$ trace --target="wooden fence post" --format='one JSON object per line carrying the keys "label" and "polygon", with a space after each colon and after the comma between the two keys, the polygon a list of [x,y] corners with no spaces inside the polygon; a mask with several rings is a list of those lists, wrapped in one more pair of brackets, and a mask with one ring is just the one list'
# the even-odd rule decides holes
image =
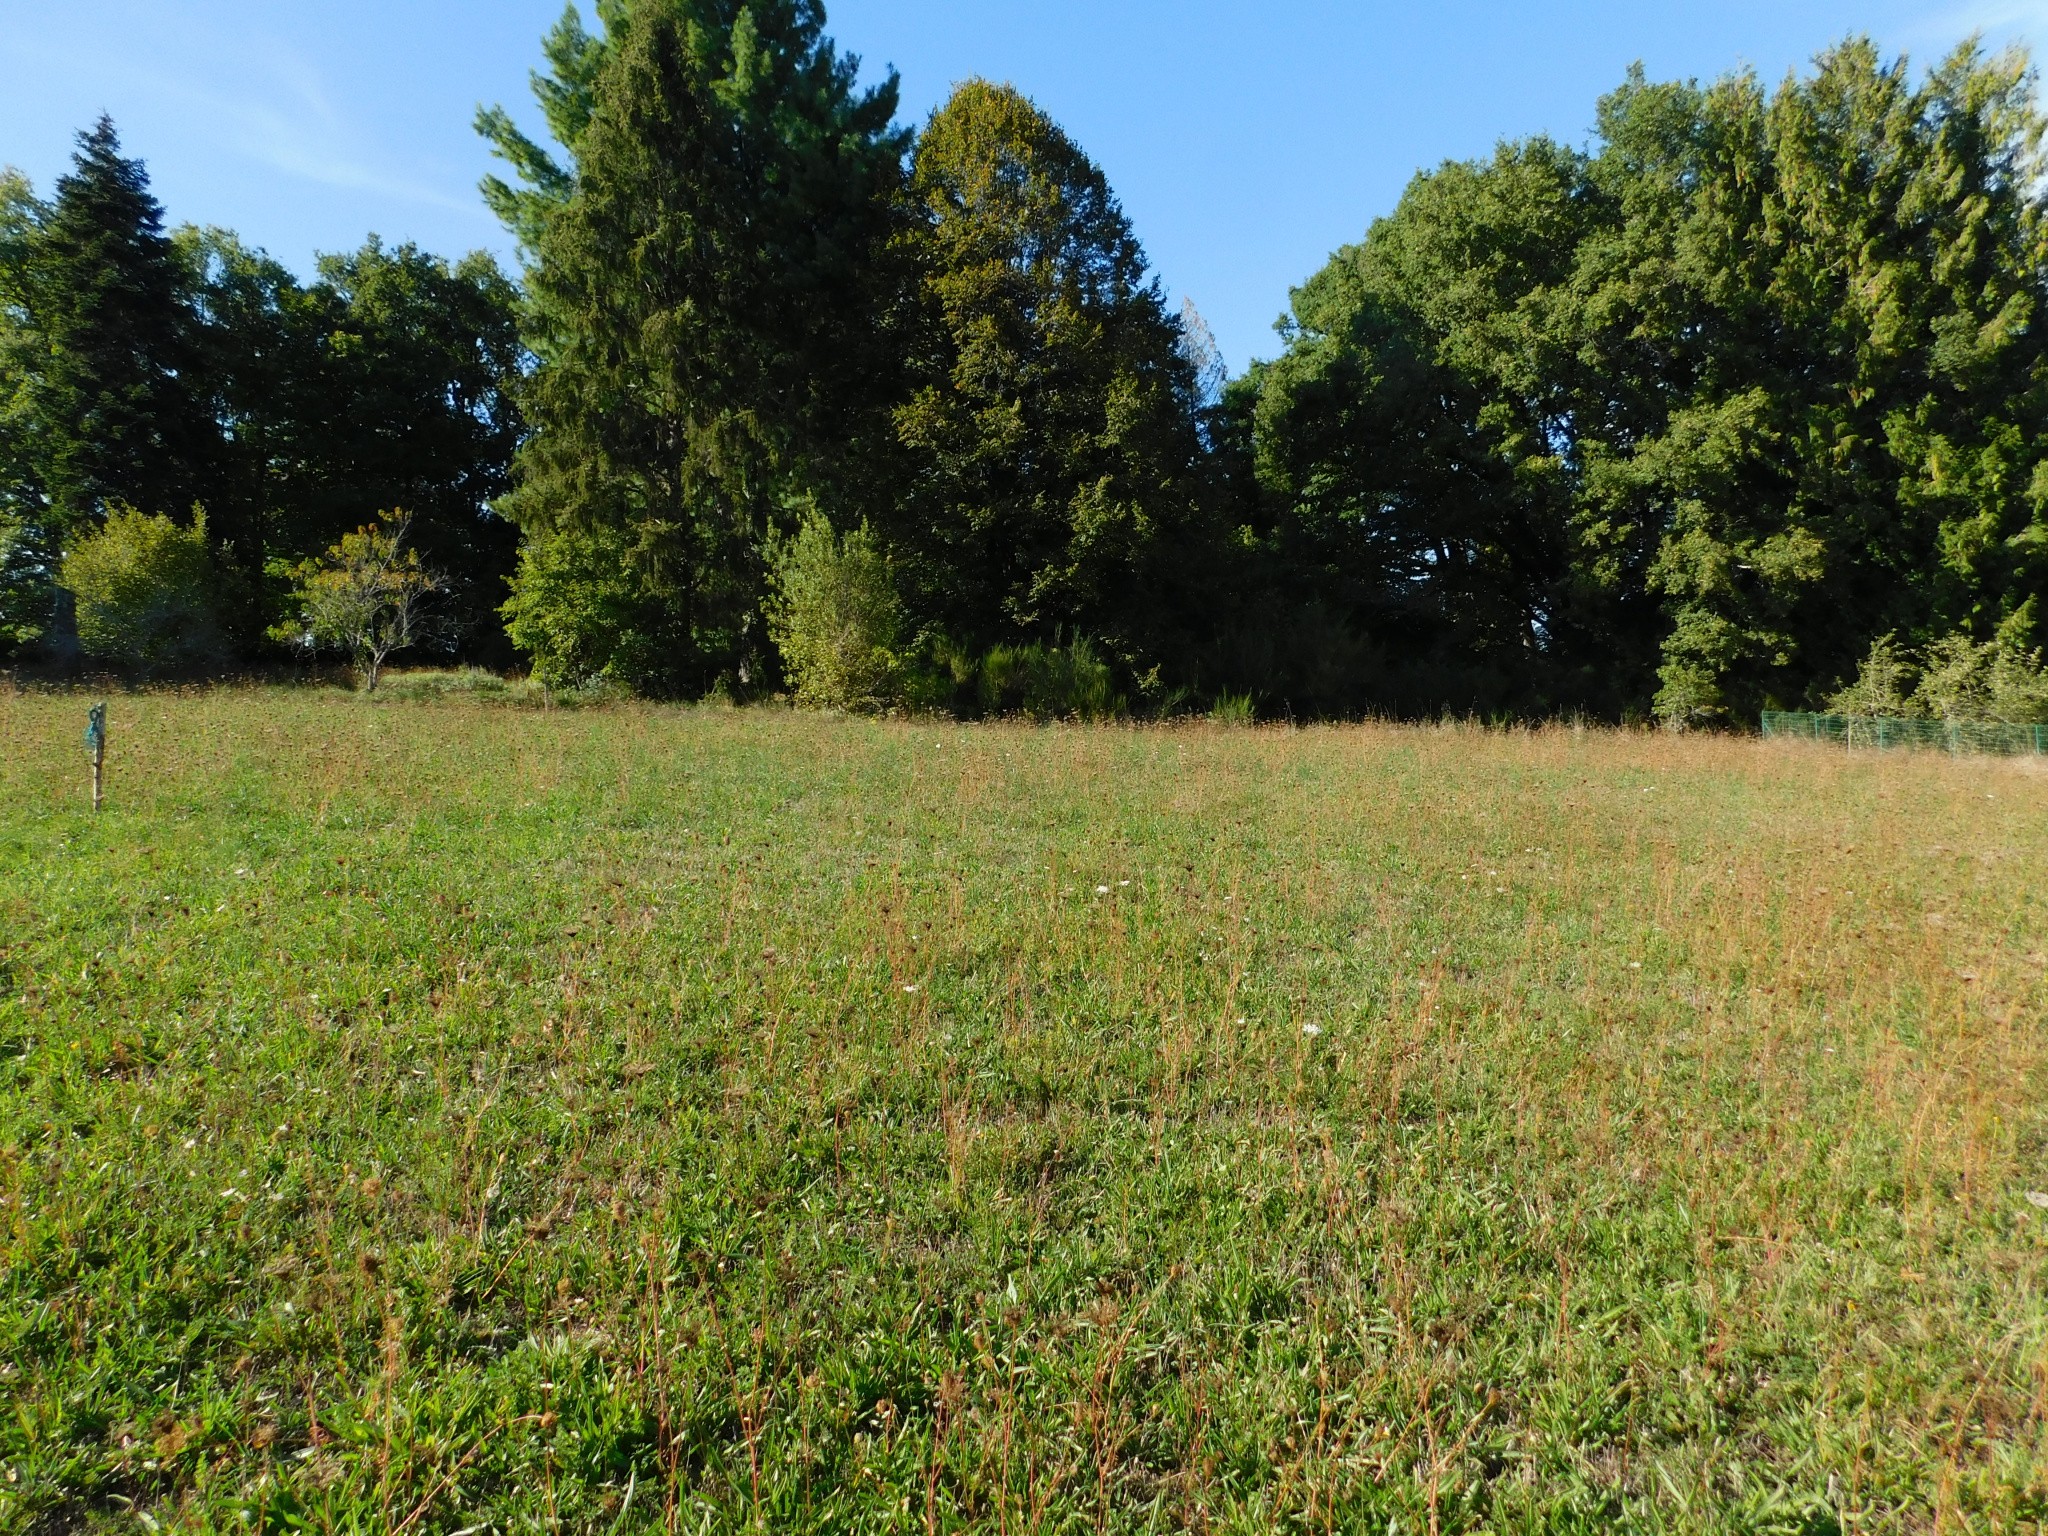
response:
{"label": "wooden fence post", "polygon": [[91,764],[93,809],[96,814],[101,811],[103,802],[103,772],[107,741],[106,718],[107,705],[104,701],[91,706],[85,736],[86,745]]}

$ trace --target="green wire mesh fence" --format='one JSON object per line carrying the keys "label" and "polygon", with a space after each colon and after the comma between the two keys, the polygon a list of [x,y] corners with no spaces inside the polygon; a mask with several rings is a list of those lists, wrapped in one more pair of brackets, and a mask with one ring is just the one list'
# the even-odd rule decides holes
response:
{"label": "green wire mesh fence", "polygon": [[2048,754],[2048,725],[1989,723],[1947,723],[1934,720],[1833,715],[1793,712],[1765,712],[1761,718],[1764,736],[1837,743],[1849,748],[1917,748],[2001,755]]}

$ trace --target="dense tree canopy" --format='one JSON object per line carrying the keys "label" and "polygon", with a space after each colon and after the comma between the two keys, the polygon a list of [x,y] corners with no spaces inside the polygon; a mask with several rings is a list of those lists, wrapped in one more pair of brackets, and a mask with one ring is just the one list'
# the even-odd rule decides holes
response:
{"label": "dense tree canopy", "polygon": [[895,413],[908,476],[886,517],[918,613],[975,645],[1084,632],[1114,642],[1129,657],[1149,654],[1171,626],[1172,566],[1199,505],[1195,378],[1141,249],[1103,174],[1049,118],[1011,88],[971,81],[933,116],[916,145],[903,246],[912,291],[907,333],[907,395]]}
{"label": "dense tree canopy", "polygon": [[[304,281],[223,231],[166,230],[142,169],[101,122],[46,203],[19,177],[0,178],[0,649],[61,635],[55,576],[69,545],[123,504],[207,527],[226,633],[248,653],[278,616],[290,567],[382,513],[408,514],[422,561],[451,577],[441,606],[475,655],[510,637],[545,679],[679,694],[783,688],[792,550],[809,591],[862,594],[832,609],[833,645],[888,657],[898,704],[1007,708],[1008,677],[1085,678],[1090,699],[1241,700],[1288,714],[1583,711],[1702,725],[1833,699],[1989,696],[2004,714],[2034,710],[2048,588],[2048,233],[2040,109],[2027,60],[1966,47],[1923,76],[1853,40],[1771,90],[1747,73],[1705,85],[1630,78],[1602,103],[1587,147],[1534,138],[1418,176],[1394,211],[1295,291],[1278,356],[1226,385],[1198,314],[1173,315],[1101,167],[1014,88],[970,80],[915,133],[897,125],[894,77],[864,88],[814,0],[598,0],[591,21],[573,3],[543,42],[538,140],[495,107],[477,125],[507,167],[482,190],[520,247],[523,280],[373,240]],[[2002,685],[1948,687],[1963,661]]]}
{"label": "dense tree canopy", "polygon": [[575,142],[576,180],[567,202],[530,225],[538,246],[529,273],[533,312],[549,344],[525,397],[532,429],[509,510],[538,539],[605,535],[627,552],[622,581],[668,612],[681,648],[664,646],[658,674],[635,677],[643,686],[689,690],[728,676],[744,684],[773,666],[763,623],[765,541],[810,501],[859,502],[880,466],[874,448],[886,432],[887,385],[877,388],[874,314],[883,297],[877,286],[906,139],[894,128],[895,80],[861,90],[855,60],[839,56],[823,34],[820,8],[798,1],[648,0],[615,13]]}
{"label": "dense tree canopy", "polygon": [[452,574],[442,630],[473,654],[509,658],[496,612],[515,558],[516,530],[494,514],[522,430],[510,390],[524,368],[515,289],[483,255],[453,265],[407,246],[389,250],[374,239],[353,255],[324,257],[311,284],[221,230],[183,229],[167,235],[141,163],[122,158],[110,123],[81,136],[76,166],[45,205],[19,176],[0,182],[0,594],[0,651],[39,637],[60,645],[51,579],[60,553],[121,505],[190,523],[203,507],[219,570],[220,627],[243,653],[254,655],[287,592],[280,571],[386,510],[410,513],[421,555]]}
{"label": "dense tree canopy", "polygon": [[1878,634],[1990,633],[2043,590],[2048,410],[2038,115],[2024,61],[1963,50],[1920,83],[1857,42],[1771,93],[1745,75],[1705,88],[1632,80],[1602,105],[1598,148],[1582,155],[1539,140],[1418,178],[1398,210],[1297,294],[1285,354],[1237,388],[1240,433],[1289,582],[1324,594],[1409,669],[1410,691],[1463,703],[1656,709],[1674,721],[1740,718],[1761,705],[1811,703],[1842,684]]}

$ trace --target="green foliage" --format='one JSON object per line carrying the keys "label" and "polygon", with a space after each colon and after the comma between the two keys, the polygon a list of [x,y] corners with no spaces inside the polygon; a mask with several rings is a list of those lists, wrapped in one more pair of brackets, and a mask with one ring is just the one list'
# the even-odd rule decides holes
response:
{"label": "green foliage", "polygon": [[21,525],[41,525],[45,512],[36,421],[30,387],[35,376],[37,337],[31,305],[35,240],[47,213],[26,178],[9,169],[0,169],[0,517]]}
{"label": "green foliage", "polygon": [[1823,697],[1881,635],[1985,634],[2047,587],[2048,332],[2039,325],[2048,234],[2036,194],[2041,123],[2024,59],[1962,49],[1920,82],[1854,41],[1773,93],[1745,74],[1708,87],[1630,81],[1602,105],[1600,143],[1586,155],[1538,139],[1418,177],[1397,211],[1296,294],[1285,354],[1233,394],[1219,443],[1258,487],[1250,518],[1281,591],[1312,592],[1385,653],[1395,674],[1431,679],[1421,692],[1620,713],[1648,702],[1675,724],[1739,719],[1765,703]]}
{"label": "green foliage", "polygon": [[672,608],[661,589],[640,574],[646,567],[620,532],[599,527],[587,530],[531,531],[524,537],[504,614],[508,636],[531,659],[532,675],[547,688],[573,690],[605,686],[659,697],[676,689],[675,658],[689,653],[690,635],[676,630]]}
{"label": "green foliage", "polygon": [[219,618],[230,641],[250,652],[281,613],[265,571],[314,554],[385,506],[410,505],[419,548],[454,574],[445,612],[476,654],[505,659],[494,616],[516,553],[516,530],[488,510],[509,485],[509,462],[522,428],[509,391],[523,369],[515,290],[486,255],[451,264],[407,246],[321,258],[319,279],[309,285],[226,231],[185,229],[166,237],[141,164],[121,158],[109,123],[83,137],[74,168],[46,206],[19,176],[0,177],[0,513],[35,525],[57,542],[90,528],[113,499],[148,506],[206,505],[219,573]]}
{"label": "green foliage", "polygon": [[322,257],[312,297],[326,317],[319,374],[318,461],[309,466],[305,527],[288,535],[288,547],[300,548],[335,535],[381,508],[406,507],[412,545],[447,584],[439,611],[476,654],[501,660],[503,649],[491,639],[516,554],[516,529],[494,509],[510,489],[511,459],[525,429],[513,399],[523,371],[516,290],[489,255],[478,253],[452,263],[408,245],[387,249],[373,239],[356,253]]}
{"label": "green foliage", "polygon": [[1912,702],[1916,713],[1923,711],[1948,724],[1985,719],[1992,707],[1991,677],[1997,650],[1995,643],[1978,644],[1963,634],[1946,636],[1927,647],[1920,682]]}
{"label": "green foliage", "polygon": [[2048,722],[2048,674],[2040,652],[2025,645],[2032,631],[2035,609],[2031,602],[2013,615],[1990,641],[1978,642],[1961,632],[1939,638],[1916,655],[1902,651],[1890,635],[1876,640],[1853,685],[1827,700],[1828,713],[1865,718],[1931,718],[1947,724],[2031,724]]}
{"label": "green foliage", "polygon": [[721,678],[742,690],[763,680],[772,665],[761,620],[768,542],[803,498],[857,508],[864,503],[848,485],[875,467],[862,448],[886,434],[887,387],[878,388],[872,279],[875,252],[887,235],[905,140],[893,127],[895,80],[860,90],[855,60],[840,57],[824,37],[818,7],[792,0],[740,6],[720,0],[660,0],[610,16],[602,60],[588,81],[589,115],[575,135],[574,195],[536,226],[529,287],[541,334],[541,364],[524,395],[532,434],[521,452],[510,514],[532,534],[599,533],[634,550],[637,580],[658,594],[682,643],[659,658],[665,687],[701,693]]}
{"label": "green foliage", "polygon": [[123,158],[112,123],[105,118],[81,136],[71,172],[58,180],[53,201],[33,211],[31,228],[19,228],[23,204],[15,198],[16,239],[25,242],[15,301],[35,343],[10,354],[21,372],[12,383],[28,430],[11,446],[28,459],[29,473],[48,501],[47,524],[60,538],[94,525],[114,503],[162,507],[192,506],[205,493],[211,426],[192,387],[195,356],[185,296],[189,276],[170,238],[140,162]]}
{"label": "green foliage", "polygon": [[369,525],[343,536],[323,557],[306,563],[297,574],[296,598],[301,611],[301,632],[310,644],[348,654],[366,692],[375,692],[387,657],[419,644],[429,633],[427,602],[445,589],[445,579],[422,562],[419,552],[405,544],[411,520],[401,517],[390,524]]}
{"label": "green foliage", "polygon": [[1098,721],[1119,717],[1128,711],[1127,701],[1116,691],[1114,674],[1089,640],[1080,637],[1067,644],[998,645],[980,660],[977,677],[981,705],[986,713],[997,716],[1022,715],[1039,721],[1062,720]]}
{"label": "green foliage", "polygon": [[538,259],[549,219],[568,204],[575,188],[577,146],[595,110],[597,80],[611,52],[610,40],[624,25],[628,0],[597,0],[596,10],[602,31],[593,35],[585,26],[578,6],[571,0],[557,24],[542,41],[547,70],[531,74],[532,89],[550,133],[563,153],[561,157],[525,133],[503,107],[479,108],[475,128],[514,173],[519,186],[493,174],[480,187],[486,203],[514,235],[527,262]]}
{"label": "green foliage", "polygon": [[962,86],[928,123],[917,144],[909,190],[912,223],[902,242],[915,288],[908,335],[909,396],[896,412],[896,429],[913,465],[904,495],[879,514],[916,618],[978,647],[1079,629],[1105,637],[1117,655],[1132,659],[1158,649],[1171,625],[1172,565],[1197,505],[1196,377],[1127,221],[1101,172],[1047,116],[1013,89],[975,81]]}
{"label": "green foliage", "polygon": [[150,672],[196,665],[217,657],[220,646],[216,574],[208,543],[205,515],[197,512],[190,526],[181,526],[165,515],[149,515],[115,504],[99,528],[74,538],[63,557],[60,580],[75,602],[78,639],[88,657]]}
{"label": "green foliage", "polygon": [[1855,683],[1830,697],[1825,705],[1828,713],[1859,717],[1905,718],[1917,713],[1919,706],[1913,696],[1918,667],[1898,646],[1895,636],[1888,634],[1873,640],[1869,654],[1861,665]]}
{"label": "green foliage", "polygon": [[[1502,149],[1489,164],[1449,165],[1414,182],[1396,212],[1294,293],[1283,357],[1257,368],[1230,396],[1225,446],[1243,458],[1261,493],[1247,520],[1260,532],[1273,586],[1319,607],[1323,635],[1257,686],[1313,710],[1424,709],[1581,695],[1615,667],[1604,625],[1584,612],[1564,533],[1570,511],[1555,443],[1558,427],[1531,327],[1542,317],[1521,302],[1528,290],[1565,282],[1589,213],[1579,193],[1579,157],[1539,139]],[[1320,657],[1359,650],[1359,640],[1386,659],[1383,668],[1356,663],[1317,684],[1309,671]],[[1276,602],[1255,586],[1250,626],[1270,634]]]}
{"label": "green foliage", "polygon": [[1988,723],[2031,724],[2048,722],[2048,675],[2040,652],[2024,650],[2009,630],[1989,641],[1978,644],[1962,633],[1945,637],[1927,647],[1913,701],[1913,713],[1925,714],[1946,723]]}
{"label": "green foliage", "polygon": [[1245,727],[1255,723],[1257,716],[1254,700],[1249,694],[1224,693],[1217,698],[1210,711],[1209,717],[1214,724],[1230,727]]}
{"label": "green foliage", "polygon": [[313,557],[387,507],[409,508],[414,545],[450,582],[440,609],[449,628],[474,654],[505,661],[495,613],[516,556],[516,531],[490,509],[509,487],[510,460],[522,428],[510,394],[523,369],[515,290],[487,255],[450,263],[407,245],[389,249],[373,239],[357,252],[321,257],[317,281],[303,286],[282,267],[223,232],[187,230],[177,242],[194,275],[194,306],[204,351],[201,370],[223,438],[211,500],[216,537],[253,595],[269,562]]}
{"label": "green foliage", "polygon": [[865,526],[837,535],[823,515],[812,514],[773,556],[769,629],[798,702],[809,706],[867,712],[884,710],[902,698],[904,614],[887,560]]}
{"label": "green foliage", "polygon": [[0,661],[5,661],[42,640],[53,618],[57,599],[54,556],[37,525],[0,511]]}

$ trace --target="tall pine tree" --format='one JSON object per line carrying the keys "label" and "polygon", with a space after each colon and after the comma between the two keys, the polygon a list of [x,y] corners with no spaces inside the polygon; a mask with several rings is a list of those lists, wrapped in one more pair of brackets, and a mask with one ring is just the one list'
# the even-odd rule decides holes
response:
{"label": "tall pine tree", "polygon": [[60,537],[101,517],[112,502],[183,517],[204,496],[210,429],[190,382],[193,354],[183,268],[140,162],[123,157],[113,124],[105,117],[81,136],[72,171],[62,179],[34,242],[28,282],[28,320],[38,339],[26,384],[27,407],[38,438],[36,453],[52,531]]}
{"label": "tall pine tree", "polygon": [[[840,56],[823,33],[823,8],[809,0],[642,0],[613,12],[574,147],[574,188],[567,201],[518,228],[538,243],[528,271],[532,308],[542,322],[541,366],[524,395],[530,429],[509,507],[534,540],[590,537],[626,552],[636,603],[664,614],[662,644],[633,646],[638,685],[691,692],[727,675],[745,685],[771,664],[761,620],[766,545],[807,501],[839,508],[860,502],[876,459],[862,448],[887,437],[886,389],[877,389],[875,257],[886,244],[906,140],[893,126],[896,81],[861,90],[855,60]],[[536,549],[520,602],[527,634],[551,632],[539,571],[560,552]]]}
{"label": "tall pine tree", "polygon": [[596,0],[600,32],[588,31],[574,0],[570,0],[561,18],[542,41],[548,69],[531,73],[532,89],[557,148],[553,150],[526,134],[503,107],[480,108],[474,126],[517,176],[517,185],[493,174],[480,185],[486,203],[515,236],[525,261],[536,260],[549,218],[567,205],[575,189],[578,145],[595,109],[597,80],[612,51],[612,40],[626,22],[627,0]]}

